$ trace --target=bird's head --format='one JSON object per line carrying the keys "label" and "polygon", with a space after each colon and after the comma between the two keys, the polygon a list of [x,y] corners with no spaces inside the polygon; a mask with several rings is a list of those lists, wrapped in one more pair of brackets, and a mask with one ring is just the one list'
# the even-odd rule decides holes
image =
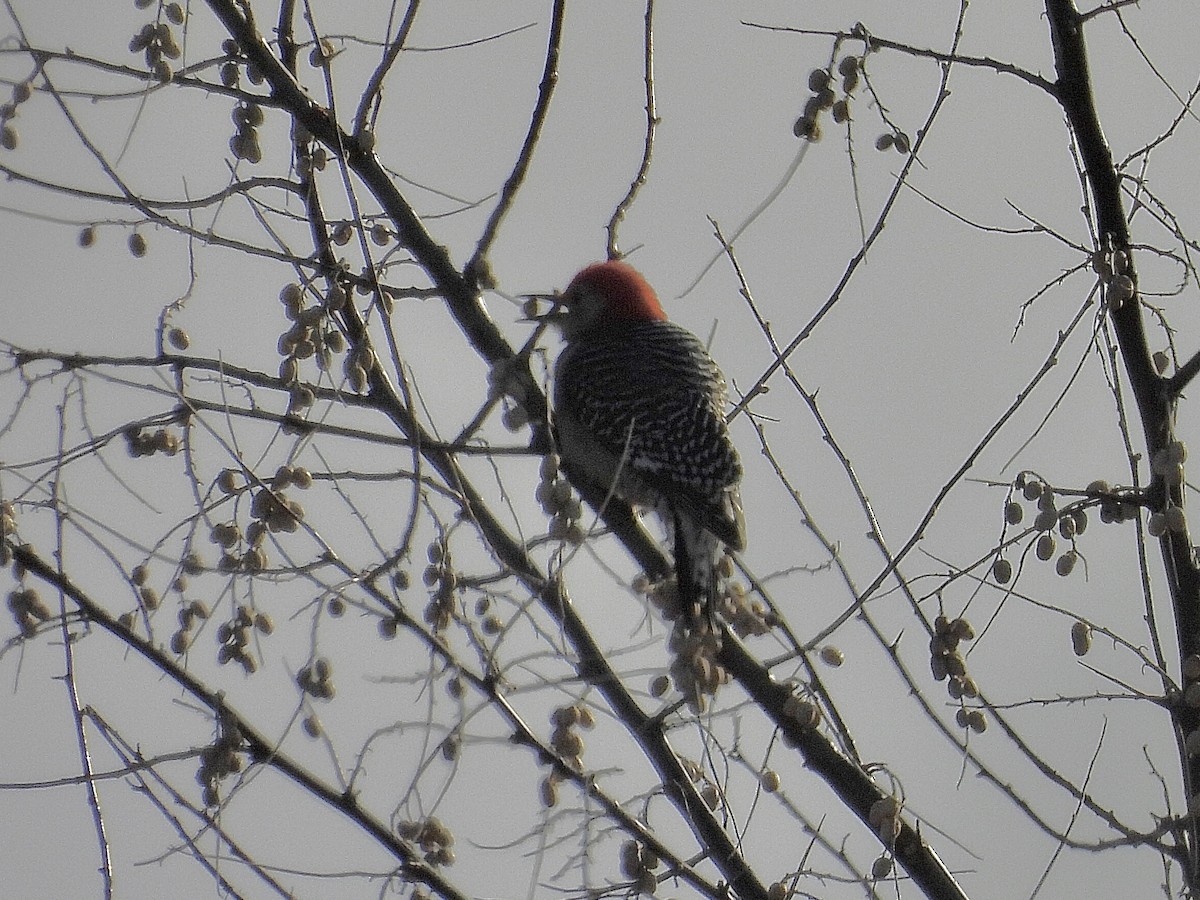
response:
{"label": "bird's head", "polygon": [[537,319],[557,325],[567,341],[596,330],[632,322],[661,321],[667,318],[654,291],[641,274],[623,261],[610,260],[589,265],[579,272],[561,294],[551,297],[555,305]]}

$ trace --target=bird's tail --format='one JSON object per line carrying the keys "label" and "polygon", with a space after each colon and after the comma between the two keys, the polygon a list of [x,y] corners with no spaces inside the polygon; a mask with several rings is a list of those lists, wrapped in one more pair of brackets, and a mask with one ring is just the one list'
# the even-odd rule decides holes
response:
{"label": "bird's tail", "polygon": [[719,582],[717,565],[722,543],[707,530],[685,515],[675,514],[674,519],[674,559],[678,597],[684,621],[693,629],[705,626],[714,633],[720,632],[718,620]]}

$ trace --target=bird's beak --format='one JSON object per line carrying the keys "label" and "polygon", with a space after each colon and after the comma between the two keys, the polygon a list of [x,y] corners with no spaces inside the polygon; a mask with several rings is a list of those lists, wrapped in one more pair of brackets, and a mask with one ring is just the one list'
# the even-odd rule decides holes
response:
{"label": "bird's beak", "polygon": [[[550,294],[529,294],[521,295],[524,301],[524,314],[521,321],[543,324],[556,324],[566,317],[567,310],[560,293]],[[540,303],[549,303],[551,307],[543,312],[539,312]]]}

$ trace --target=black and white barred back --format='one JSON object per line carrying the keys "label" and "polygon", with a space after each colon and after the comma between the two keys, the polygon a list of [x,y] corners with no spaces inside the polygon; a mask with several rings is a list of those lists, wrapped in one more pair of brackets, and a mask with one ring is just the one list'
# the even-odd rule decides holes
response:
{"label": "black and white barred back", "polygon": [[666,320],[611,323],[567,344],[556,365],[554,393],[555,424],[563,460],[569,472],[581,472],[630,502],[653,507],[661,514],[676,544],[676,561],[682,598],[691,603],[694,590],[710,596],[715,585],[714,566],[722,544],[737,551],[745,547],[744,525],[738,491],[742,468],[725,423],[726,386],[722,374],[699,339],[684,328]]}

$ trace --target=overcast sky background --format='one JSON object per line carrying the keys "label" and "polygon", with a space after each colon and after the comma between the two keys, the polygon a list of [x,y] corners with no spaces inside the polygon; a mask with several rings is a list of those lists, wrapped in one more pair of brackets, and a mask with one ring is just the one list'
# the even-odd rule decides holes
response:
{"label": "overcast sky background", "polygon": [[[1073,246],[1091,246],[1067,136],[1057,104],[1014,76],[961,65],[909,182],[959,218],[904,189],[880,239],[835,308],[790,360],[854,467],[893,549],[909,538],[937,492],[1036,372],[1093,287],[1090,272],[1073,274],[1030,307],[1014,340],[1024,301],[1086,258]],[[706,338],[736,392],[751,387],[773,358],[725,260],[683,296],[718,250],[708,215],[729,235],[777,184],[801,147],[791,128],[807,97],[807,72],[829,62],[830,38],[768,31],[745,24],[848,30],[859,20],[875,35],[945,52],[951,43],[958,4],[861,2],[657,4],[654,78],[660,120],[648,182],[621,229],[621,246],[657,288],[671,316]],[[147,258],[129,257],[127,212],[11,182],[0,183],[3,338],[17,345],[110,354],[150,354],[161,309],[191,291],[174,322],[188,329],[195,353],[274,372],[282,316],[275,298],[291,267],[197,244],[149,227]],[[466,261],[523,140],[543,63],[550,4],[459,2],[423,8],[377,124],[378,153],[458,265]],[[518,347],[530,332],[512,295],[561,288],[580,266],[605,256],[605,225],[639,165],[644,134],[641,5],[619,2],[569,5],[556,96],[526,182],[489,259],[500,289],[486,298],[490,313]],[[878,648],[853,621],[833,636],[849,662],[826,676],[868,759],[886,762],[903,782],[915,812],[955,838],[930,838],[974,898],[1028,897],[1057,845],[977,775],[915,713]],[[737,242],[736,252],[759,309],[786,344],[830,296],[861,244],[860,215],[871,228],[905,158],[872,147],[884,127],[861,92],[854,104],[852,172],[845,133],[828,122],[789,185]],[[1060,487],[1130,480],[1110,394],[1090,341],[1090,312],[1037,392],[969,474],[1005,482],[1026,466]],[[176,89],[138,96],[133,81],[114,81],[132,94],[124,100],[67,100],[89,135],[144,197],[201,196],[229,182],[229,99]],[[1042,755],[1078,784],[1098,750],[1092,788],[1100,802],[1144,830],[1165,810],[1154,761],[1179,812],[1178,767],[1167,719],[1143,701],[1014,711],[1013,716]],[[1123,159],[1167,130],[1196,81],[1200,21],[1189,3],[1146,1],[1123,12],[1154,72],[1110,16],[1088,24],[1098,108],[1116,159]],[[1158,686],[1132,654],[1101,640],[1089,661],[1117,683],[1075,664],[1067,619],[1010,597],[969,664],[995,703]],[[533,761],[483,740],[464,760],[442,816],[462,828],[453,879],[474,896],[539,896],[528,862],[472,849],[507,843],[537,812]],[[94,835],[81,788],[0,792],[0,874],[14,897],[99,896]],[[748,566],[770,585],[803,640],[844,611],[849,594],[831,573],[795,573],[827,562],[763,459],[746,420],[733,425],[747,468]],[[0,784],[67,777],[79,771],[57,640],[43,638],[0,655]],[[882,566],[855,497],[805,405],[778,375],[753,407],[781,462],[862,589]],[[208,724],[141,662],[95,640],[80,645],[85,698],[151,749],[205,742]],[[1131,529],[1094,523],[1083,550],[1089,573],[1061,580],[1031,558],[1020,591],[1093,618],[1142,647],[1147,645]],[[441,434],[452,437],[486,396],[486,371],[436,300],[405,301],[397,337]],[[125,896],[208,896],[216,891],[198,867],[160,854],[175,840],[130,790],[105,791]],[[287,865],[324,871],[386,870],[382,855],[272,776],[254,794],[290,832],[255,836]],[[352,753],[378,723],[371,713],[395,702],[390,668],[369,620],[324,631],[321,651],[335,660],[347,695],[320,714]],[[31,43],[136,64],[124,47],[148,16],[130,3],[17,3],[13,4]],[[982,558],[1001,534],[1004,489],[966,481],[949,496],[905,570],[914,579]],[[41,178],[109,192],[114,188],[41,92],[19,110],[20,145],[0,163]],[[1054,77],[1042,4],[976,0],[967,13],[960,51]],[[1153,896],[1163,876],[1158,855],[1148,849],[1063,855],[1041,896]],[[914,139],[936,98],[940,70],[929,61],[881,51],[867,65],[887,115]],[[1189,235],[1195,233],[1197,120],[1190,115],[1153,155],[1144,177]],[[66,483],[72,502],[113,524],[162,536],[183,514],[174,506],[155,516],[100,474]],[[1181,271],[1148,251],[1138,257],[1143,289],[1171,321],[1184,358],[1200,344],[1194,283],[1174,297]],[[663,635],[638,629],[642,611],[611,582],[578,578],[572,589],[611,648]],[[833,817],[832,837],[868,863],[878,848],[794,758],[776,764],[808,815]],[[1074,802],[1020,765],[995,729],[973,739],[1003,778],[1034,798],[1054,828],[1067,828]],[[56,385],[0,439],[0,461],[27,460],[54,451]],[[166,404],[113,383],[89,388],[87,407],[99,431]],[[936,705],[947,698],[929,678],[915,624],[895,592],[871,605],[908,642],[909,662]],[[381,38],[383,15],[368,4],[314,10],[324,33]],[[524,524],[536,528],[536,459],[502,464]],[[376,53],[351,43],[333,66],[348,111]],[[206,7],[192,3],[186,59],[213,57],[223,37]],[[286,174],[286,124],[268,111],[261,174]],[[368,880],[299,881],[299,896],[375,896]],[[334,449],[340,461],[377,471],[400,465],[384,447]],[[148,496],[187,501],[162,466],[136,469]],[[54,60],[46,70],[62,93],[90,86],[94,72]],[[282,730],[295,709],[292,696],[271,707],[264,692],[240,700]],[[793,834],[786,842],[760,838],[783,872],[798,865],[807,845]],[[264,240],[243,207],[232,205],[215,219],[218,230]],[[0,48],[0,76],[18,82],[31,72],[10,36]],[[1133,222],[1136,243],[1170,245],[1144,209]],[[979,629],[998,607],[1000,592],[985,588],[970,610]],[[14,408],[19,384],[11,374],[0,380],[0,417]],[[962,580],[942,598],[956,614],[975,590]],[[412,758],[379,750],[370,765],[403,771]],[[455,50],[421,52],[525,26],[505,38]],[[861,896],[861,888],[831,883],[808,888],[828,897]],[[627,579],[636,570],[610,543],[603,559]],[[76,246],[79,226],[101,221],[96,248]],[[380,528],[399,492],[365,507]],[[418,726],[428,711],[416,701],[391,716]],[[1033,219],[1062,236],[983,231],[1026,229]],[[1185,441],[1197,424],[1185,401],[1178,431]],[[0,472],[5,497],[25,488],[21,478]],[[1112,835],[1082,816],[1080,839]],[[312,766],[330,765],[327,754],[298,749]],[[659,647],[648,648],[646,666],[664,665]],[[281,696],[290,674],[282,664],[274,682]],[[494,429],[498,444],[526,440]],[[587,759],[602,765],[602,737]]]}

